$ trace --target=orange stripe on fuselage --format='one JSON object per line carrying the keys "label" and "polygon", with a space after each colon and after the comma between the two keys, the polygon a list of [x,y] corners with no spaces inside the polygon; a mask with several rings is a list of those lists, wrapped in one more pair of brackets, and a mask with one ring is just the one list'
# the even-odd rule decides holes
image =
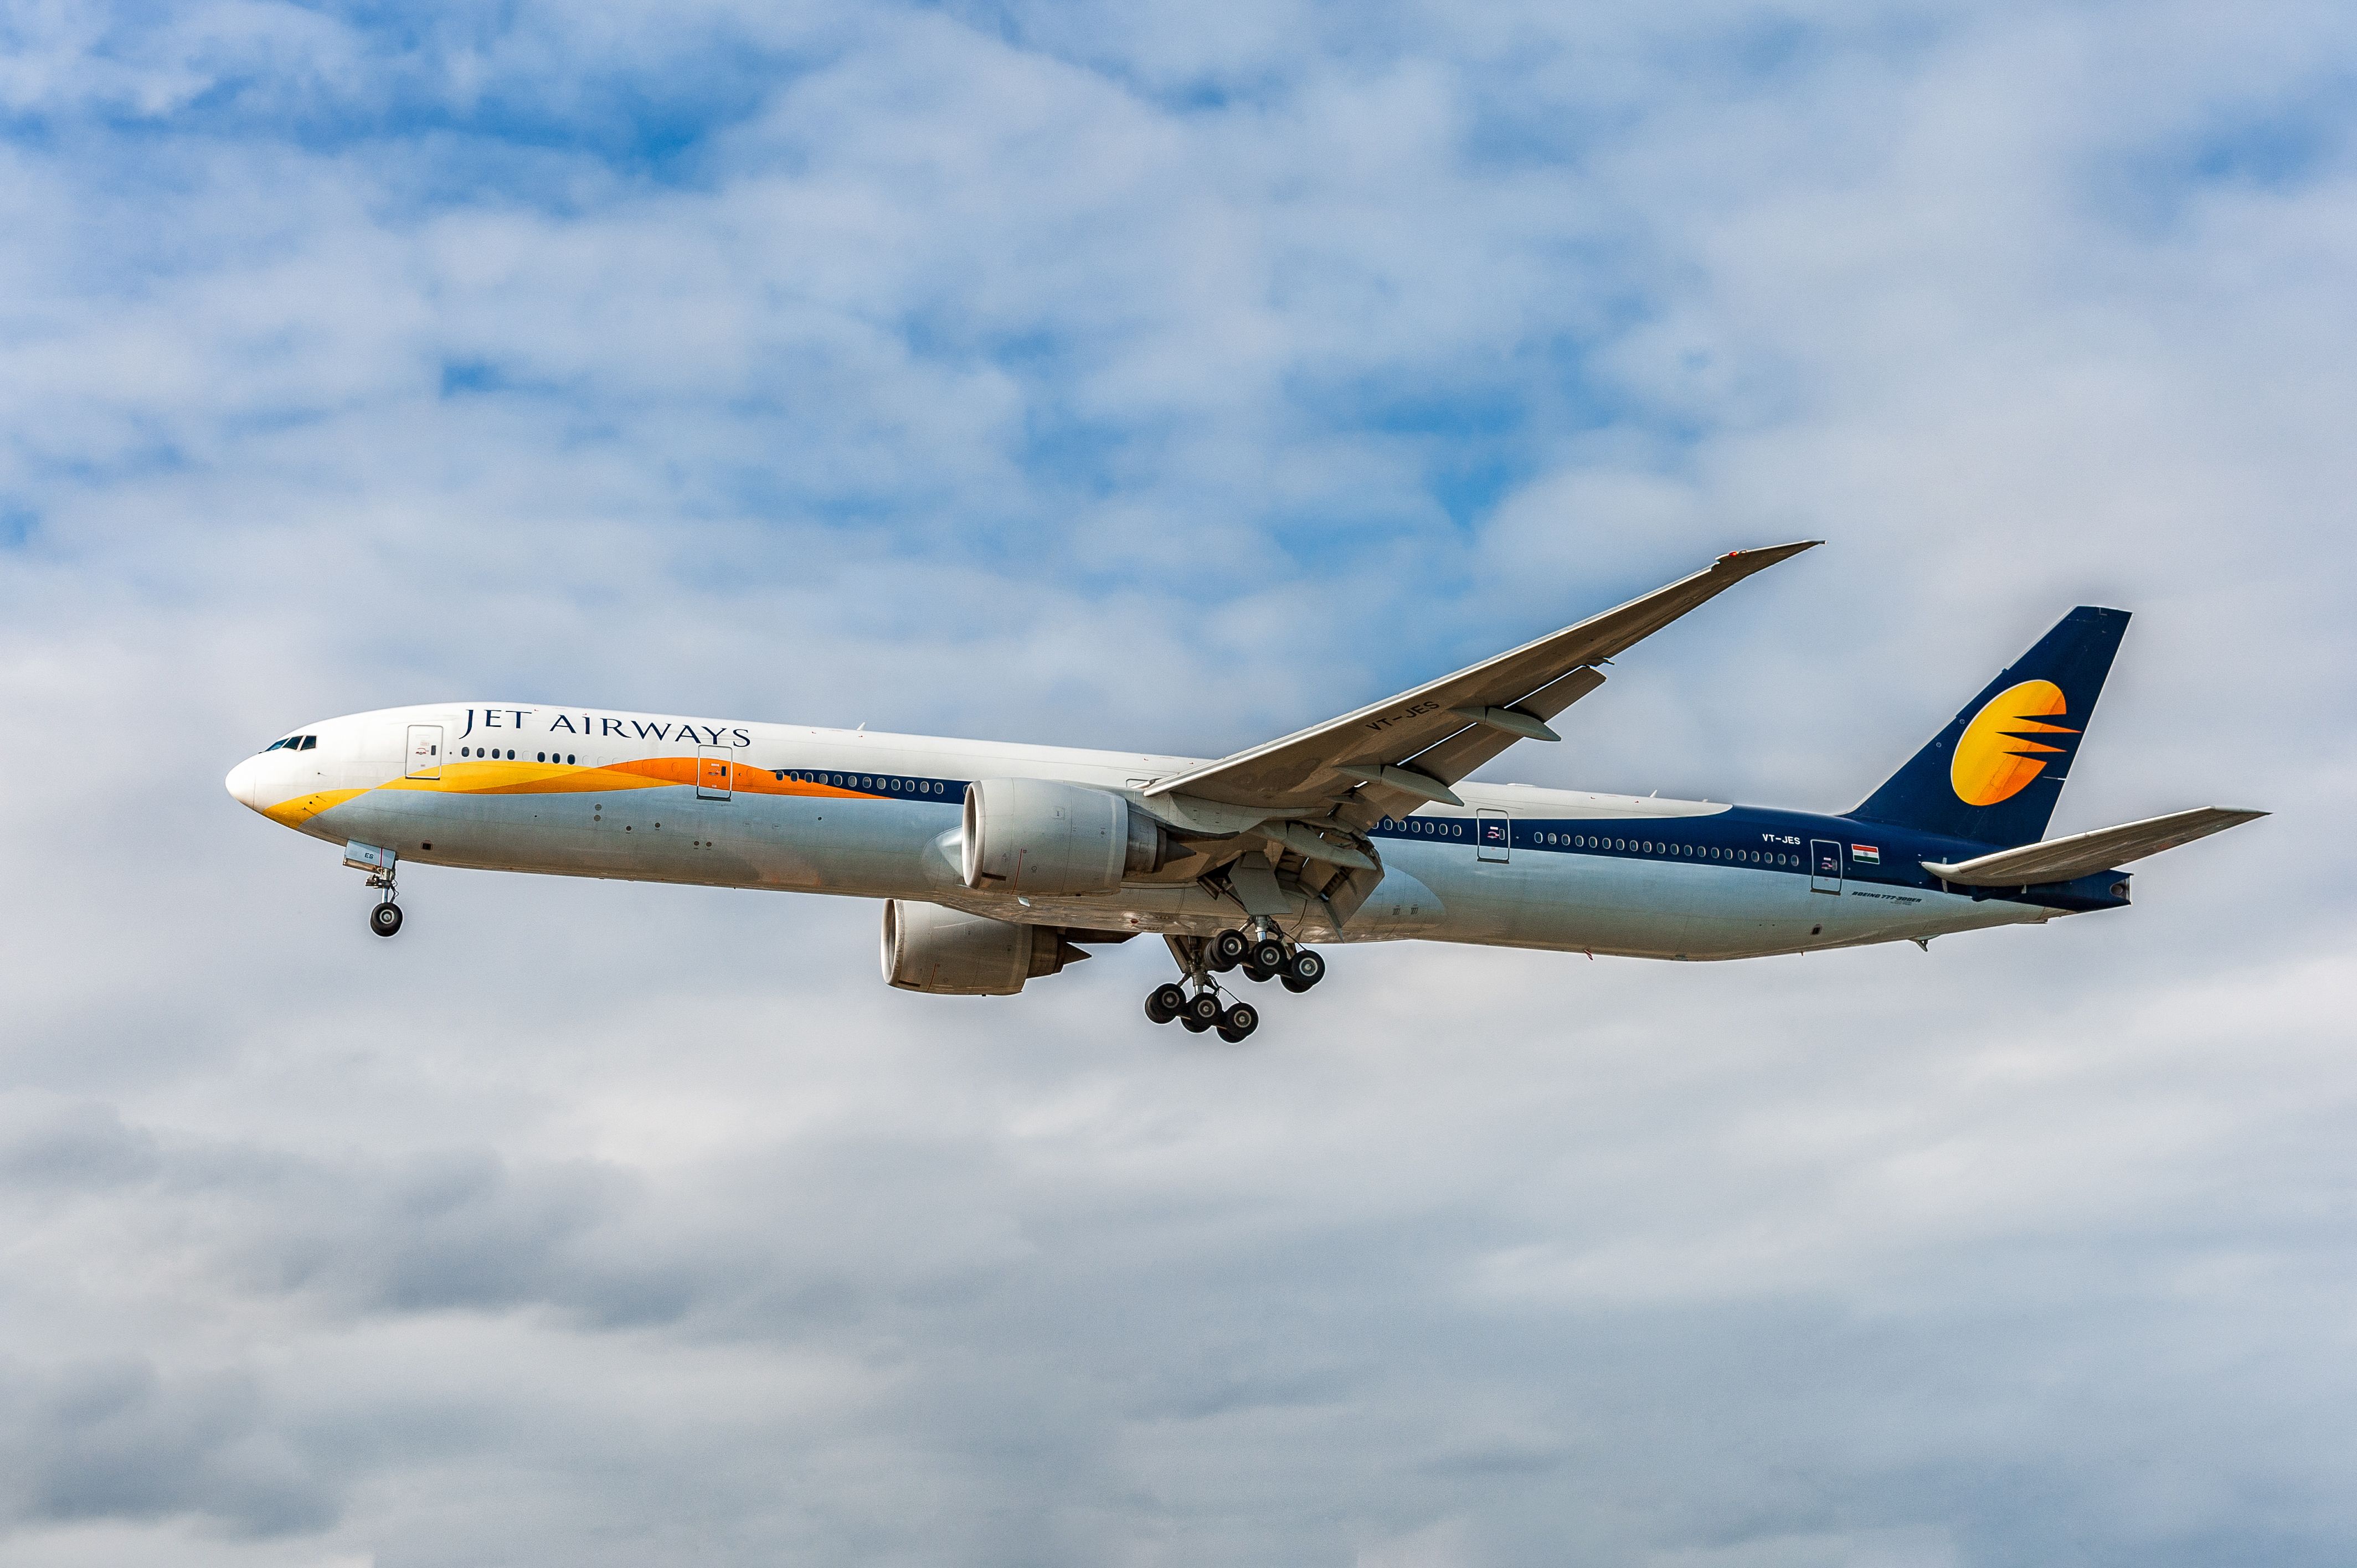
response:
{"label": "orange stripe on fuselage", "polygon": [[[638,759],[595,768],[497,760],[445,762],[440,779],[396,779],[382,788],[479,794],[559,794],[695,785],[700,759],[687,756]],[[737,764],[734,766],[734,793],[846,799],[881,799],[876,793],[789,779],[780,780],[770,770]]]}

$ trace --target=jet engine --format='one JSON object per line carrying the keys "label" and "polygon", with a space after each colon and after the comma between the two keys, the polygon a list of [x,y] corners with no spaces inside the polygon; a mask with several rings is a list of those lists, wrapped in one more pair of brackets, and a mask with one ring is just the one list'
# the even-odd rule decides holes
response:
{"label": "jet engine", "polygon": [[1083,786],[1038,779],[981,779],[969,786],[963,805],[962,873],[966,886],[978,890],[1037,896],[1108,893],[1117,889],[1125,876],[1148,874],[1187,853],[1160,826],[1118,794]]}
{"label": "jet engine", "polygon": [[1068,963],[1090,957],[1054,928],[1024,926],[926,903],[895,899],[885,902],[881,959],[885,980],[895,988],[941,994],[1006,995],[1020,992],[1028,979],[1056,973]]}

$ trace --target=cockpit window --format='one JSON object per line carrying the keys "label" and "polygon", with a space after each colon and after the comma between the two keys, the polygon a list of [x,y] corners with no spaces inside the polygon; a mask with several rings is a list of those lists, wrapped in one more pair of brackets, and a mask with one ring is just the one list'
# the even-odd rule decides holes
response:
{"label": "cockpit window", "polygon": [[306,750],[316,749],[317,738],[316,735],[307,735],[301,738],[301,749]]}

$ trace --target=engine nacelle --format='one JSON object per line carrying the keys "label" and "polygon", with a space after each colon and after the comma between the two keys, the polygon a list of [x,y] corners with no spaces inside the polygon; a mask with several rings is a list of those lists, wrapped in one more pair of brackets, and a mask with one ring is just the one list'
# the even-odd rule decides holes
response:
{"label": "engine nacelle", "polygon": [[1158,825],[1118,794],[1083,786],[1038,779],[979,779],[969,786],[963,804],[962,872],[965,886],[975,890],[1040,896],[1106,893],[1117,889],[1125,875],[1146,875],[1184,853]]}
{"label": "engine nacelle", "polygon": [[941,994],[1002,995],[1017,993],[1029,978],[1056,973],[1066,964],[1090,957],[1052,928],[1024,926],[926,903],[892,899],[885,904],[881,960],[885,980],[895,988]]}

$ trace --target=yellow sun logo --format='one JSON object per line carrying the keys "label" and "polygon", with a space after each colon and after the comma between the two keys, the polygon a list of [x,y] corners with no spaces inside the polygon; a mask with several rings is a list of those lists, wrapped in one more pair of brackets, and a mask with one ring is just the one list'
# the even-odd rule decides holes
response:
{"label": "yellow sun logo", "polygon": [[2047,744],[2029,737],[2040,735],[2067,736],[2080,733],[2076,729],[2041,721],[2051,716],[2067,716],[2067,702],[2061,690],[2050,681],[2035,680],[2016,684],[1991,699],[1970,721],[1958,743],[1951,766],[1952,785],[1959,800],[1975,808],[1997,804],[2016,795],[2045,769],[2047,757],[2066,753],[2066,746]]}

